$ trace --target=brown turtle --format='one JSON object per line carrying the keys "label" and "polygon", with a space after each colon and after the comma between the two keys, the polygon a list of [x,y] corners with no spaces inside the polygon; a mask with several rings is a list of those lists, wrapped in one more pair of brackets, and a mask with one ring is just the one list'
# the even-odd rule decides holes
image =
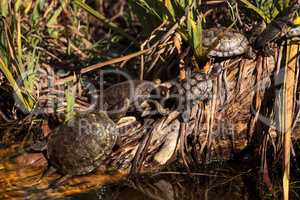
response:
{"label": "brown turtle", "polygon": [[37,150],[46,150],[46,155],[51,165],[50,171],[56,170],[65,176],[56,183],[60,183],[67,178],[72,176],[88,174],[100,166],[108,158],[117,139],[118,133],[116,124],[103,112],[92,112],[90,113],[79,113],[67,122],[57,127],[50,135],[45,145],[42,143],[37,143],[33,145],[32,149]]}
{"label": "brown turtle", "polygon": [[202,36],[203,40],[202,46],[204,51],[208,57],[229,57],[236,56],[244,54],[248,56],[249,57],[253,57],[252,50],[249,44],[249,42],[247,38],[242,34],[234,29],[222,27],[218,28],[212,28],[203,30]]}
{"label": "brown turtle", "polygon": [[191,72],[191,70],[187,70],[187,74],[185,79],[181,81],[175,80],[168,83],[169,93],[168,99],[166,99],[164,106],[165,110],[169,110],[173,111],[176,110],[181,113],[184,121],[188,120],[188,116],[191,110],[195,105],[201,101],[206,101],[211,99],[213,91],[213,81],[206,74],[200,73]]}
{"label": "brown turtle", "polygon": [[153,82],[144,80],[130,80],[115,84],[111,86],[104,90],[102,98],[98,106],[101,110],[105,110],[112,119],[117,120],[125,115],[129,111],[133,110],[142,112],[145,108],[141,105],[143,102],[148,100],[157,107],[157,110],[162,112],[157,99],[160,99],[166,95],[167,88],[158,85]]}

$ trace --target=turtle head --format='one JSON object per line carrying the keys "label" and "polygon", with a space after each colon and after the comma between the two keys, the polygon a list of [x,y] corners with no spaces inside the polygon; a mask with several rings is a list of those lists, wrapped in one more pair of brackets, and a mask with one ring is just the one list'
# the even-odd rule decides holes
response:
{"label": "turtle head", "polygon": [[170,94],[170,87],[164,83],[157,85],[156,87],[151,90],[150,94],[150,98],[153,99],[157,100],[165,98],[168,98]]}
{"label": "turtle head", "polygon": [[143,109],[142,116],[144,117],[152,114],[156,114],[158,113],[162,115],[164,115],[168,113],[169,112],[165,107],[165,101],[169,98],[170,94],[170,89],[166,83],[161,83],[163,84],[157,84],[155,88],[152,89],[149,95],[149,98],[145,99],[146,100],[141,103],[142,111]]}

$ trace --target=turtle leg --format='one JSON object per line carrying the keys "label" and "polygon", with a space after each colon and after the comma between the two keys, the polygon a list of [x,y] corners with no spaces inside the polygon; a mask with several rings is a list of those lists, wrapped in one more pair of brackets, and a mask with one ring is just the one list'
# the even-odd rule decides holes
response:
{"label": "turtle leg", "polygon": [[[61,177],[54,181],[50,182],[48,187],[51,188],[55,188],[62,184],[64,182],[68,179],[72,177],[73,176],[68,174],[66,175],[65,175]],[[42,178],[45,177],[49,176],[56,172],[58,170],[52,166],[50,166],[44,173],[42,176]]]}
{"label": "turtle leg", "polygon": [[50,182],[49,187],[49,188],[53,188],[52,189],[56,188],[66,181],[67,180],[71,178],[73,176],[69,174],[68,174],[66,175],[65,175],[52,182]]}
{"label": "turtle leg", "polygon": [[155,109],[159,114],[164,115],[168,115],[166,114],[170,113],[168,109],[164,108],[158,101],[152,100],[152,102],[154,105]]}
{"label": "turtle leg", "polygon": [[52,167],[54,166],[49,166],[51,167],[47,167],[49,168],[45,170],[42,175],[38,180],[39,183],[43,178],[48,176],[56,172],[57,171],[56,168]]}
{"label": "turtle leg", "polygon": [[118,112],[120,116],[121,117],[125,115],[126,115],[126,114],[129,110],[131,106],[131,100],[128,98],[127,97],[124,101],[120,102],[120,105],[118,105]]}
{"label": "turtle leg", "polygon": [[[156,113],[154,114],[158,113],[163,116],[168,114],[169,112],[169,110],[163,107],[158,101],[150,99],[146,100],[140,105],[143,107],[141,116],[144,117],[154,113]],[[151,104],[154,108],[154,109],[151,113]]]}

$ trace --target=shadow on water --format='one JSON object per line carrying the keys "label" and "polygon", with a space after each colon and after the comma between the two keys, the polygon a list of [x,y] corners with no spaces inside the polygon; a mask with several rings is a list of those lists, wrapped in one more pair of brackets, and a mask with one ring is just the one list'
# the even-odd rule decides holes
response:
{"label": "shadow on water", "polygon": [[[126,175],[117,173],[103,175],[98,171],[89,175],[72,178],[56,188],[49,188],[49,184],[61,176],[54,174],[46,177],[42,177],[43,172],[47,169],[47,162],[42,154],[23,154],[12,159],[0,163],[0,199],[60,199],[81,200],[85,199],[98,200],[120,200],[124,199],[140,200],[156,199],[169,200],[200,199],[206,199],[215,200],[226,199],[241,200],[260,199],[260,194],[257,176],[257,171],[249,167],[245,169],[245,164],[239,163],[234,163],[218,164],[199,169],[192,169],[193,173],[188,174],[185,169],[176,165],[170,167],[162,172],[140,176],[129,177],[128,179]],[[292,181],[291,189],[292,199],[297,199],[297,193],[299,193],[299,181]],[[1,159],[15,151],[15,149],[2,149],[0,152]],[[263,199],[275,199],[266,192]],[[28,162],[28,158],[39,161],[32,163]],[[277,194],[281,193],[280,189],[274,189]]]}
{"label": "shadow on water", "polygon": [[154,174],[129,178],[121,182],[103,187],[97,190],[94,190],[87,193],[74,196],[70,199],[74,200],[91,199],[112,200],[110,199],[117,200],[127,199],[138,200],[142,199],[144,200],[157,199],[168,200],[213,199],[211,200],[228,199],[240,200],[249,199],[259,199],[257,188],[255,184],[255,175],[252,170],[241,171],[237,171],[236,168],[232,168],[229,166],[222,165],[219,169],[199,169],[200,172],[189,174],[185,172],[171,171],[161,172]]}

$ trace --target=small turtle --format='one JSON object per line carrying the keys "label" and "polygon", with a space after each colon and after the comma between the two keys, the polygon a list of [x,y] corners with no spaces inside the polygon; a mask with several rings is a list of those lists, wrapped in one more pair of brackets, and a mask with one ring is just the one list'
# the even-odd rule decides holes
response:
{"label": "small turtle", "polygon": [[113,85],[104,90],[103,94],[103,98],[102,100],[103,104],[101,106],[101,100],[99,106],[98,106],[101,110],[105,110],[112,119],[117,120],[124,115],[129,111],[134,108],[134,109],[143,112],[141,105],[144,101],[152,99],[156,107],[159,107],[158,110],[160,110],[160,108],[157,99],[166,95],[166,88],[162,86],[159,86],[153,82],[149,81],[141,80],[129,80],[131,81],[126,81],[119,83]]}
{"label": "small turtle", "polygon": [[169,106],[171,106],[170,110],[176,110],[182,113],[182,116],[184,121],[188,120],[189,113],[192,108],[200,101],[204,101],[209,100],[212,96],[213,87],[213,83],[211,79],[208,79],[205,74],[190,72],[192,71],[187,71],[187,78],[179,82],[177,81],[172,81],[169,94],[170,93],[168,101]]}
{"label": "small turtle", "polygon": [[233,29],[228,29],[224,27],[220,27],[222,28],[212,28],[204,30],[203,31],[202,35],[203,41],[203,49],[206,53],[208,57],[229,57],[236,56],[244,54],[248,57],[253,57],[252,49],[251,48],[248,40],[244,35]]}
{"label": "small turtle", "polygon": [[299,3],[292,3],[289,7],[285,13],[280,13],[272,22],[267,25],[265,29],[256,39],[254,43],[255,50],[256,49],[262,49],[264,53],[268,54],[272,53],[268,46],[270,42],[274,41],[280,37],[281,35],[285,35],[288,31],[290,26],[292,23],[291,21],[299,7]]}
{"label": "small turtle", "polygon": [[195,100],[196,101],[202,101],[211,98],[212,90],[212,80],[210,79],[206,79],[205,75],[198,73],[192,73],[192,72],[186,77],[188,78],[180,83],[178,90],[180,96],[185,97],[184,102],[185,104],[189,102],[192,106],[196,104]]}
{"label": "small turtle", "polygon": [[103,112],[93,113],[81,113],[77,114],[67,122],[57,127],[50,135],[45,145],[43,147],[43,142],[34,144],[31,149],[38,150],[46,150],[47,157],[52,167],[50,168],[53,172],[53,167],[60,173],[64,175],[56,184],[60,183],[72,176],[88,174],[100,166],[109,156],[112,151],[112,149],[116,142],[118,134],[118,130],[116,124]]}

